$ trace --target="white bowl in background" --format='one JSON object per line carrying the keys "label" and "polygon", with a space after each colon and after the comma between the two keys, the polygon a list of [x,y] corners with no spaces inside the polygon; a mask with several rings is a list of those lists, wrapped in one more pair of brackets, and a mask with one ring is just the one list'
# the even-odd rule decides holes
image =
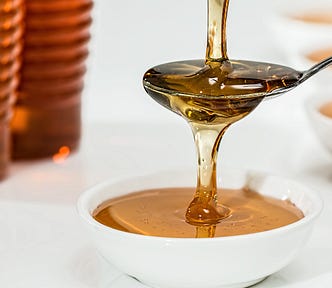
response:
{"label": "white bowl in background", "polygon": [[[321,201],[314,192],[304,186],[289,180],[254,172],[238,172],[227,170],[222,174],[222,182],[225,188],[240,188],[246,185],[260,193],[281,199],[288,198],[303,211],[305,217],[299,221],[283,227],[263,232],[237,236],[221,237],[205,239],[185,238],[172,238],[147,236],[124,232],[104,226],[95,220],[91,215],[95,208],[105,200],[115,197],[144,189],[171,187],[185,187],[192,186],[195,182],[195,173],[189,173],[185,171],[176,171],[162,172],[139,177],[121,180],[113,180],[96,186],[88,190],[81,195],[78,202],[78,211],[88,228],[101,255],[123,272],[136,278],[142,282],[152,287],[165,288],[226,288],[246,287],[258,282],[289,264],[299,252],[310,235],[314,222],[322,207]],[[221,180],[219,176],[219,185]]]}
{"label": "white bowl in background", "polygon": [[324,23],[306,22],[297,19],[294,17],[308,13],[330,13],[332,16],[332,2],[329,0],[295,0],[291,1],[285,0],[281,0],[274,3],[274,9],[271,14],[271,20],[269,25],[275,40],[276,45],[285,55],[288,61],[288,65],[294,66],[297,70],[310,68],[303,65],[304,63],[299,62],[298,54],[305,50],[314,49],[318,49],[321,47],[332,46],[332,23]]}
{"label": "white bowl in background", "polygon": [[332,102],[332,92],[329,96],[329,93],[323,93],[321,92],[310,96],[305,104],[308,117],[315,134],[316,134],[319,141],[326,149],[332,153],[332,118],[328,117],[329,116],[324,115],[319,111],[322,106],[323,105],[329,102]]}
{"label": "white bowl in background", "polygon": [[[298,63],[298,67],[304,68],[304,70],[308,69],[316,64],[329,57],[332,57],[332,42],[326,46],[326,44],[316,47],[307,47],[299,50],[298,54],[294,56],[294,62]],[[319,91],[325,91],[326,94],[330,93],[332,96],[332,64],[330,66],[319,72],[310,79],[309,81],[315,84],[315,88],[316,92]],[[312,54],[321,54],[320,58],[317,56],[313,57]]]}

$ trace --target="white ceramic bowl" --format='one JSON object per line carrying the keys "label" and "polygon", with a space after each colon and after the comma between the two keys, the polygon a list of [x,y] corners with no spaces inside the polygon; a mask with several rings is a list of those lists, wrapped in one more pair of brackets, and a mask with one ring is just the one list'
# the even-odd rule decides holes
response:
{"label": "white ceramic bowl", "polygon": [[246,235],[205,239],[183,238],[169,238],[146,236],[123,232],[105,226],[94,220],[91,214],[100,203],[110,198],[148,188],[192,186],[195,181],[195,174],[179,171],[158,173],[135,178],[111,181],[97,186],[83,193],[78,202],[78,212],[88,227],[95,241],[96,247],[107,260],[124,272],[152,287],[163,288],[187,288],[246,287],[260,281],[269,275],[284,267],[292,261],[307,240],[311,232],[314,220],[318,215],[322,207],[322,203],[315,193],[303,186],[289,180],[257,173],[227,171],[221,175],[224,187],[235,188],[241,188],[246,184],[260,193],[282,199],[288,198],[303,211],[305,217],[297,222],[274,230]]}
{"label": "white ceramic bowl", "polygon": [[332,118],[326,116],[320,113],[319,108],[324,104],[332,101],[332,95],[328,95],[328,93],[320,94],[318,93],[310,96],[312,97],[308,99],[305,104],[308,117],[314,132],[322,145],[325,148],[332,153]]}

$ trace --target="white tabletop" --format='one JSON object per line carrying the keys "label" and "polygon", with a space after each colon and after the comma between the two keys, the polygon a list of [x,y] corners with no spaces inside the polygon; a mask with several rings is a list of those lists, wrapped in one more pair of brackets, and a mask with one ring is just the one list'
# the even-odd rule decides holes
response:
{"label": "white tabletop", "polygon": [[[80,150],[72,155],[63,164],[56,164],[49,160],[13,164],[10,177],[0,184],[0,223],[1,227],[0,248],[0,287],[23,288],[47,287],[136,288],[145,286],[128,277],[106,263],[97,254],[76,212],[75,206],[77,198],[81,192],[96,183],[107,179],[145,173],[156,170],[195,165],[195,153],[189,129],[179,117],[179,121],[169,124],[87,124],[84,129],[84,136]],[[322,149],[308,127],[295,124],[280,127],[274,124],[258,122],[259,116],[248,119],[231,128],[226,135],[221,147],[220,164],[227,166],[261,170],[295,179],[313,187],[324,200],[325,208],[315,227],[313,235],[303,251],[288,267],[271,276],[257,287],[303,288],[308,287],[331,287],[332,279],[332,233],[330,219],[332,219],[332,157]]]}

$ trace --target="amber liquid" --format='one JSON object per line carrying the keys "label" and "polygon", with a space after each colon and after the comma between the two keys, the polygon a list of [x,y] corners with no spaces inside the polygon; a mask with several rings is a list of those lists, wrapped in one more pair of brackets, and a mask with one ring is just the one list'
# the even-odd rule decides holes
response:
{"label": "amber liquid", "polygon": [[26,2],[25,30],[24,35],[24,48],[22,57],[21,78],[18,89],[18,99],[16,103],[13,120],[11,124],[12,134],[12,158],[17,159],[30,159],[44,157],[50,157],[58,152],[63,146],[72,151],[78,148],[81,134],[81,95],[84,85],[85,63],[88,53],[88,45],[90,37],[89,31],[91,19],[92,0],[83,0],[61,1],[54,0],[46,1],[32,0]]}
{"label": "amber liquid", "polygon": [[[94,211],[93,215],[96,220],[105,225],[122,231],[139,234],[153,236],[184,238],[193,238],[198,235],[197,231],[200,227],[196,227],[187,223],[183,216],[192,197],[195,188],[169,188],[165,189],[157,189],[141,191],[110,200],[103,203]],[[261,195],[247,189],[229,190],[217,191],[222,197],[224,206],[231,207],[230,216],[222,220],[214,227],[208,230],[214,237],[230,236],[254,233],[269,230],[287,225],[299,220],[303,217],[303,213],[288,200],[281,200]]]}

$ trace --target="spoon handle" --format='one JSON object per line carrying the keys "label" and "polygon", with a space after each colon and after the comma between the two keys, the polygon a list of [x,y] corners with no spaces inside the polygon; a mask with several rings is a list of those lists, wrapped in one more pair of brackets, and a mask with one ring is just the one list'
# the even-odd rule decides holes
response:
{"label": "spoon handle", "polygon": [[299,82],[299,84],[303,82],[309,78],[314,75],[318,72],[326,68],[332,64],[332,56],[331,56],[313,66],[309,69],[303,72],[303,75]]}

